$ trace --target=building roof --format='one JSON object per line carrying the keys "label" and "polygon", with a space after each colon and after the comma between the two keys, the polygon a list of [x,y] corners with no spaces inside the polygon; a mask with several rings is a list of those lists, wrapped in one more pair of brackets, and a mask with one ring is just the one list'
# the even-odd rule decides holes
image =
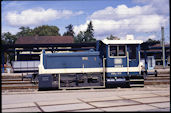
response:
{"label": "building roof", "polygon": [[[162,45],[160,44],[156,44],[152,46],[150,47],[162,47]],[[165,44],[165,47],[170,47],[170,44]]]}
{"label": "building roof", "polygon": [[[156,52],[161,53],[162,52],[162,48],[161,44],[154,44],[156,45],[152,45],[149,49],[149,50],[146,51],[149,52],[153,52],[158,53]],[[168,54],[170,52],[170,48],[169,50],[170,47],[170,44],[165,44],[165,50]]]}
{"label": "building roof", "polygon": [[105,39],[101,41],[106,44],[140,44],[144,42],[141,40],[111,40]]}
{"label": "building roof", "polygon": [[19,37],[16,41],[15,44],[53,44],[68,43],[73,43],[74,41],[73,37],[71,36],[27,36],[23,37]]}

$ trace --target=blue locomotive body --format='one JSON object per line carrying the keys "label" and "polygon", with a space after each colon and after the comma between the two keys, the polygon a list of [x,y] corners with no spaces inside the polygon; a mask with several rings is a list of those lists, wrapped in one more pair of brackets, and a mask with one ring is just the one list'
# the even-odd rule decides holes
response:
{"label": "blue locomotive body", "polygon": [[99,55],[99,52],[97,51],[93,51],[89,50],[91,51],[81,52],[64,53],[63,53],[44,54],[43,58],[45,59],[42,61],[46,61],[44,63],[44,68],[47,69],[68,69],[66,68],[71,69],[88,68],[95,68],[102,67],[102,61]]}
{"label": "blue locomotive body", "polygon": [[118,86],[123,87],[144,86],[144,80],[142,74],[141,76],[140,55],[140,44],[143,42],[139,40],[105,40],[102,42],[97,43],[96,50],[92,50],[81,52],[77,52],[55,53],[47,53],[46,54],[44,50],[41,55],[39,69],[39,89],[47,89],[51,88],[60,89],[81,88],[111,87]]}

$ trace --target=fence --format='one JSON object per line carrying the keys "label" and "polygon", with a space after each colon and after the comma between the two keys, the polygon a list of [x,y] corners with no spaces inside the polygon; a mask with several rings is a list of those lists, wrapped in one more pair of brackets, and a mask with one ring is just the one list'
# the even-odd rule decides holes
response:
{"label": "fence", "polygon": [[40,61],[13,61],[12,64],[13,72],[16,73],[31,72],[38,72],[38,66],[40,63]]}

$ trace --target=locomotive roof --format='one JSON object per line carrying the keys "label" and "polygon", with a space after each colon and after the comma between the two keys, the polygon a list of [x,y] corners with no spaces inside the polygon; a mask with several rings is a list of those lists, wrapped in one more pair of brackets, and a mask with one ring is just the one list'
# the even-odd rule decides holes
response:
{"label": "locomotive roof", "polygon": [[100,54],[98,51],[94,51],[88,50],[90,51],[78,52],[69,52],[65,53],[67,52],[61,53],[47,53],[44,55],[49,56],[96,56]]}
{"label": "locomotive roof", "polygon": [[105,44],[140,44],[144,42],[141,40],[111,40],[105,39],[101,41]]}

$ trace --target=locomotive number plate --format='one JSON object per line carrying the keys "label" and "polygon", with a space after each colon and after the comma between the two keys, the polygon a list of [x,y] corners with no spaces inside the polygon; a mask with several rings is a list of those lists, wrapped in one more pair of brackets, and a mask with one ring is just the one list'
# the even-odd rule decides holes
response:
{"label": "locomotive number plate", "polygon": [[88,60],[88,57],[82,57],[82,60]]}
{"label": "locomotive number plate", "polygon": [[114,64],[122,64],[122,59],[114,59]]}
{"label": "locomotive number plate", "polygon": [[49,77],[42,77],[42,81],[48,81],[49,79]]}

